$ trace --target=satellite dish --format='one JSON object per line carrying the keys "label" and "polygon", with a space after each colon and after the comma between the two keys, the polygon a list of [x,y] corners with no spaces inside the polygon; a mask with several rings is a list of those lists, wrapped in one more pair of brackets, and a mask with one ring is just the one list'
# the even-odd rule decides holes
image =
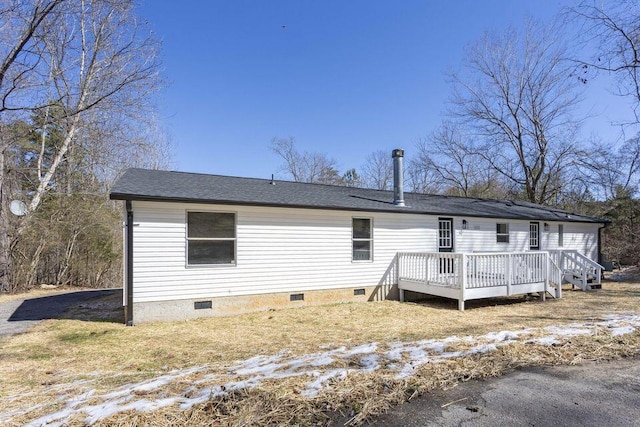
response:
{"label": "satellite dish", "polygon": [[11,212],[12,213],[17,216],[25,216],[28,210],[27,205],[22,201],[18,200],[14,200],[10,202],[9,208]]}

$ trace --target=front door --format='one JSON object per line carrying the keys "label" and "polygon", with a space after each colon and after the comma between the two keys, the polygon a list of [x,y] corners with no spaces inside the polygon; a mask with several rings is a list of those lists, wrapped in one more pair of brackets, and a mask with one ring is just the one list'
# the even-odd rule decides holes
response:
{"label": "front door", "polygon": [[[439,218],[438,223],[439,223],[438,230],[438,252],[454,252],[453,218]],[[454,259],[445,258],[441,258],[439,263],[440,273],[454,273]]]}
{"label": "front door", "polygon": [[453,218],[439,218],[438,248],[438,252],[454,252],[453,237]]}
{"label": "front door", "polygon": [[539,222],[530,222],[530,226],[529,241],[530,250],[539,250],[540,248],[540,235]]}

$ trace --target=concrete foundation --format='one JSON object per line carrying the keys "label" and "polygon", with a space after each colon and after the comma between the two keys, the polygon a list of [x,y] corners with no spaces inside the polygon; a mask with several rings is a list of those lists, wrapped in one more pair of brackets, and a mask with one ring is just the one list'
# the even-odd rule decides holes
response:
{"label": "concrete foundation", "polygon": [[[133,323],[138,324],[146,322],[184,320],[205,317],[228,316],[252,312],[335,303],[361,301],[398,300],[398,290],[397,285],[380,285],[376,286],[347,288],[324,290],[300,291],[254,295],[164,301],[133,303]],[[196,306],[205,307],[196,310]]]}

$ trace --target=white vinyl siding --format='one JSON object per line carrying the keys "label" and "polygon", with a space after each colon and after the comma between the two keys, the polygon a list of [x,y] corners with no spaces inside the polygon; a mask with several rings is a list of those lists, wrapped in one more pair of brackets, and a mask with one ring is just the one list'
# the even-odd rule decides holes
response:
{"label": "white vinyl siding", "polygon": [[[285,292],[299,292],[339,288],[357,288],[395,283],[394,259],[398,252],[438,251],[439,233],[438,217],[415,214],[365,213],[371,220],[373,241],[371,262],[353,262],[352,220],[358,214],[348,211],[197,204],[134,201],[134,302],[143,302]],[[186,267],[186,211],[234,212],[236,216],[236,265],[232,268]],[[500,219],[482,218],[467,218],[468,229],[462,230],[462,218],[454,218],[452,234],[457,252],[504,251],[528,251],[529,237],[529,221],[509,220],[510,243],[496,243],[496,224]],[[576,249],[596,261],[598,224],[564,223],[564,249]],[[551,222],[551,233],[541,232],[541,250],[557,248],[557,223]]]}
{"label": "white vinyl siding", "polygon": [[[381,213],[366,215],[372,219],[373,253],[371,262],[352,262],[352,224],[353,212],[343,211],[175,203],[163,202],[134,202],[134,302],[140,302],[284,292],[372,286],[395,283],[394,259],[398,251],[436,251],[437,218],[422,215]],[[186,211],[236,211],[237,231],[237,265],[232,268],[213,268],[186,266]]]}
{"label": "white vinyl siding", "polygon": [[[461,220],[457,221],[456,240],[456,252],[479,252],[518,251],[525,251],[529,250],[530,225],[529,221],[509,220],[509,243],[496,243],[496,219],[480,218],[466,218],[468,225],[466,230],[461,230]],[[560,249],[576,250],[593,260],[597,262],[597,243],[598,227],[602,224],[588,223],[559,223],[547,221],[550,225],[550,232],[539,231],[540,240],[540,251]],[[563,224],[563,247],[558,247],[558,224]]]}
{"label": "white vinyl siding", "polygon": [[[556,249],[576,250],[588,257],[596,262],[598,261],[597,250],[598,229],[601,224],[579,223],[550,223],[550,232],[541,232],[541,250]],[[559,225],[562,225],[562,246],[559,245]]]}

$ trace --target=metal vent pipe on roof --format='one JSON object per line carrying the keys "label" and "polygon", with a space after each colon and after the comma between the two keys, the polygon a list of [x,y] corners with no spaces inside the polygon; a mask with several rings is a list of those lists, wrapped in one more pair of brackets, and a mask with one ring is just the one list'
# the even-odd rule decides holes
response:
{"label": "metal vent pipe on roof", "polygon": [[400,149],[396,149],[392,152],[394,175],[393,181],[394,189],[394,197],[393,204],[397,206],[405,206],[404,197],[403,184],[404,180],[403,175],[403,164],[404,150]]}

